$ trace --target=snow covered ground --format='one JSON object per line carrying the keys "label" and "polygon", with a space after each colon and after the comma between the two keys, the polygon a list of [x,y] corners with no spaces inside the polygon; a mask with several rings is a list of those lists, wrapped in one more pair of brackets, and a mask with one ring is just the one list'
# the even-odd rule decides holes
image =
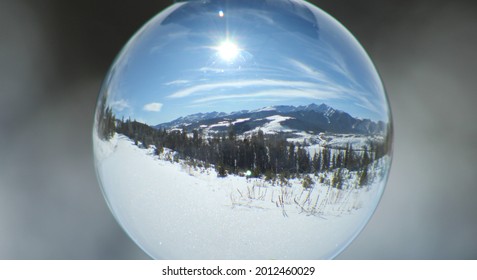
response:
{"label": "snow covered ground", "polygon": [[[135,242],[154,258],[177,259],[309,259],[332,258],[349,244],[364,226],[378,203],[386,180],[385,175],[369,186],[361,189],[355,189],[352,185],[357,179],[355,174],[347,174],[350,187],[340,190],[329,187],[330,174],[322,174],[324,183],[320,185],[318,177],[314,177],[315,185],[310,191],[302,188],[302,180],[292,179],[285,187],[258,179],[249,179],[238,176],[217,177],[214,169],[194,168],[182,162],[171,162],[165,159],[167,152],[161,158],[153,155],[152,149],[140,149],[124,136],[116,135],[110,141],[94,140],[97,171],[108,203],[115,217]],[[384,175],[383,169],[389,165],[384,161],[372,167],[373,171]]]}
{"label": "snow covered ground", "polygon": [[[265,123],[265,125],[261,127],[257,127],[254,129],[246,132],[245,135],[248,136],[255,134],[257,134],[260,129],[264,134],[274,134],[284,132],[292,132],[294,131],[285,126],[280,122],[282,122],[286,120],[293,119],[292,117],[283,116],[279,115],[274,115],[272,116],[266,117],[267,123]],[[262,119],[257,119],[260,120]]]}

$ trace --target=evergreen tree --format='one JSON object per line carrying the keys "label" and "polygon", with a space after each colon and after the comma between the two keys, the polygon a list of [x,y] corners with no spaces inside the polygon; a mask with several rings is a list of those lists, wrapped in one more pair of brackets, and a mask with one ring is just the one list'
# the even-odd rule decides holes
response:
{"label": "evergreen tree", "polygon": [[359,183],[358,181],[359,187],[363,187],[368,184],[368,179],[369,181],[368,174],[368,170],[369,169],[365,168],[361,171],[359,178]]}
{"label": "evergreen tree", "polygon": [[312,187],[315,183],[311,177],[308,174],[303,177],[302,186],[304,189],[308,189]]}
{"label": "evergreen tree", "polygon": [[370,159],[367,148],[365,145],[364,149],[361,163],[363,168],[367,169],[367,168],[370,163]]}
{"label": "evergreen tree", "polygon": [[342,168],[343,156],[342,151],[339,151],[337,156],[336,157],[336,161],[335,165],[336,164],[335,168]]}
{"label": "evergreen tree", "polygon": [[226,169],[225,168],[223,164],[219,164],[217,168],[218,176],[219,177],[226,177],[227,175]]}
{"label": "evergreen tree", "polygon": [[339,189],[342,189],[343,187],[343,176],[342,171],[341,169],[337,169],[333,174],[332,180],[331,183],[332,187]]}
{"label": "evergreen tree", "polygon": [[114,134],[116,130],[116,125],[115,127],[116,120],[112,110],[113,109],[108,106],[106,106],[106,96],[103,96],[101,100],[98,112],[98,131],[97,131],[99,138],[105,140],[109,140]]}
{"label": "evergreen tree", "polygon": [[336,155],[337,154],[333,153],[332,158],[330,165],[330,169],[334,169],[337,168],[336,163]]}
{"label": "evergreen tree", "polygon": [[331,150],[328,148],[324,148],[323,151],[322,168],[324,170],[330,170],[332,165],[331,160]]}
{"label": "evergreen tree", "polygon": [[321,170],[321,160],[322,162],[321,155],[321,150],[318,150],[318,152],[314,154],[312,162],[313,168],[313,172],[314,170],[315,174],[319,173]]}
{"label": "evergreen tree", "polygon": [[298,173],[310,173],[311,170],[310,157],[307,151],[303,147],[299,146],[298,145],[297,152],[297,157],[298,169]]}
{"label": "evergreen tree", "polygon": [[289,145],[288,151],[288,155],[287,168],[290,172],[291,173],[296,173],[296,160],[295,145],[292,141]]}
{"label": "evergreen tree", "polygon": [[156,146],[155,153],[155,155],[161,155],[164,151],[164,149],[161,143],[158,143],[154,146]]}
{"label": "evergreen tree", "polygon": [[235,125],[229,124],[228,131],[228,139],[231,141],[235,141],[236,139],[236,134],[234,126]]}

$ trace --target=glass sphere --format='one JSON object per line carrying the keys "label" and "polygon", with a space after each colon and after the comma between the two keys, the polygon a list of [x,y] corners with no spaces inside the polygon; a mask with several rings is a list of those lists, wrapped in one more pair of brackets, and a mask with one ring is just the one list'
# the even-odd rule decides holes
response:
{"label": "glass sphere", "polygon": [[99,95],[93,132],[95,165],[103,193],[114,216],[131,238],[153,258],[175,259],[332,259],[347,246],[363,228],[376,208],[385,187],[391,162],[392,120],[385,91],[376,69],[359,43],[340,23],[312,4],[299,0],[204,0],[175,3],[145,24],[128,42],[110,68]]}

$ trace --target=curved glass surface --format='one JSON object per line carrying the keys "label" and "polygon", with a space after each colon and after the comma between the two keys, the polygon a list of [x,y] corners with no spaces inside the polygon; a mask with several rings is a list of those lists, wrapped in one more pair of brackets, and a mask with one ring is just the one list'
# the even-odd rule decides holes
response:
{"label": "curved glass surface", "polygon": [[357,236],[374,212],[385,186],[391,162],[392,123],[387,98],[377,71],[358,41],[335,19],[307,2],[291,0],[206,0],[176,3],[153,18],[134,35],[115,60],[104,82],[98,101],[93,132],[95,164],[104,195],[116,219],[136,243],[154,258],[180,259],[332,259]]}

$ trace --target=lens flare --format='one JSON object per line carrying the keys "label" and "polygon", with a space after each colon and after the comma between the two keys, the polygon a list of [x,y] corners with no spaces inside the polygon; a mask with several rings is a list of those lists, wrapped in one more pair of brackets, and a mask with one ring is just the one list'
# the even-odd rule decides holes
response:
{"label": "lens flare", "polygon": [[218,54],[220,58],[229,63],[233,62],[239,55],[240,54],[240,50],[238,46],[234,43],[228,40],[223,42],[217,47]]}

